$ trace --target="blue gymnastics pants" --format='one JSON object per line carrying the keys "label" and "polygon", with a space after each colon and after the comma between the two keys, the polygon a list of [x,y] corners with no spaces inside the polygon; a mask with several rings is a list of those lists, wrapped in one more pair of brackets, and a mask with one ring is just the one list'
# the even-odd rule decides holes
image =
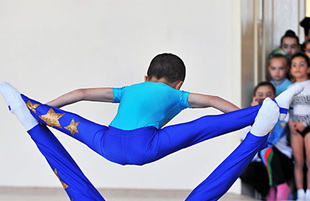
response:
{"label": "blue gymnastics pants", "polygon": [[[253,123],[260,106],[251,107],[244,109],[224,114],[205,116],[190,122],[166,127],[159,130],[153,127],[149,127],[128,131],[96,124],[77,115],[63,110],[45,105],[21,95],[34,117],[42,123],[53,127],[67,134],[85,144],[93,150],[107,159],[116,163],[124,165],[128,164],[141,165],[155,161],[177,151],[214,137],[240,129]],[[78,197],[73,200],[88,200],[88,197],[78,196],[85,193],[80,189],[85,189],[87,196],[92,191],[93,197],[89,200],[104,200],[100,195],[86,178],[69,155],[49,130],[39,125],[29,131],[30,136],[37,136],[34,141],[53,169],[57,174],[60,180],[68,186],[66,190],[70,198]],[[187,200],[215,200],[221,197],[229,188],[239,176],[246,167],[253,157],[265,144],[267,137],[258,138],[250,134],[228,158],[202,183],[191,193]],[[41,136],[50,136],[51,142],[46,144]],[[69,171],[71,167],[75,167],[76,172]],[[62,159],[55,163],[54,158]],[[74,190],[70,191],[71,185]],[[70,184],[75,183],[77,187]]]}

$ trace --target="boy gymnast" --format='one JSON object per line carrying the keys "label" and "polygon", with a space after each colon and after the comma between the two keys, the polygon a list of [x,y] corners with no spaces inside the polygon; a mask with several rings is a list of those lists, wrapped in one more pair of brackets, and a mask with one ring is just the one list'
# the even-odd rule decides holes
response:
{"label": "boy gymnast", "polygon": [[[121,88],[108,88],[80,89],[65,94],[46,104],[42,104],[21,94],[7,82],[0,82],[0,91],[4,97],[12,113],[14,113],[26,129],[40,150],[63,185],[71,200],[104,200],[98,192],[83,174],[74,161],[47,127],[41,124],[49,125],[61,131],[80,141],[105,158],[113,162],[123,165],[142,165],[155,161],[175,152],[211,138],[231,132],[253,124],[252,128],[247,137],[217,168],[217,169],[188,196],[187,200],[217,200],[226,192],[246,167],[257,152],[264,147],[268,133],[279,119],[283,119],[293,98],[304,89],[299,86],[293,87],[279,95],[274,101],[267,99],[260,105],[239,110],[237,106],[219,97],[192,93],[180,90],[185,78],[185,66],[182,60],[175,55],[165,53],[156,56],[151,62],[144,82]],[[100,125],[85,119],[75,114],[59,109],[60,107],[83,100],[119,103],[117,114],[109,126]],[[220,115],[205,116],[190,122],[162,127],[181,111],[186,108],[204,108],[213,107],[225,113]]]}

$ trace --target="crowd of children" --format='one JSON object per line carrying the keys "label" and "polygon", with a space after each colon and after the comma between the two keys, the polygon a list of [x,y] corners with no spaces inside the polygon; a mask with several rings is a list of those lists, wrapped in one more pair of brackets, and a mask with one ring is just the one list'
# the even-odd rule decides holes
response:
{"label": "crowd of children", "polygon": [[[295,98],[290,106],[289,115],[285,120],[278,121],[268,139],[268,147],[259,152],[255,161],[251,167],[250,165],[241,176],[242,181],[251,185],[262,195],[261,198],[268,200],[288,200],[296,198],[296,200],[310,200],[310,171],[305,170],[310,164],[310,135],[308,135],[310,131],[310,82],[309,78],[310,68],[310,39],[306,39],[302,47],[299,43],[299,39],[292,30],[288,30],[281,39],[280,48],[271,52],[268,58],[267,65],[267,69],[266,82],[262,82],[257,85],[254,91],[252,105],[260,104],[266,97],[274,97],[280,94],[287,89],[296,85],[301,85],[305,88],[302,93]],[[260,171],[260,178],[253,177],[251,168],[261,167],[254,163],[264,164],[266,170],[256,169],[256,172]],[[268,175],[269,187],[268,194],[265,189],[266,185],[266,175]],[[257,179],[251,182],[251,178]]]}

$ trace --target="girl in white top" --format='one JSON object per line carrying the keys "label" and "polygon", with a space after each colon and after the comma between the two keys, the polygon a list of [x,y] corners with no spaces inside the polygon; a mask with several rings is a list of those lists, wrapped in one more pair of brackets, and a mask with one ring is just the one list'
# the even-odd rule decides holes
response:
{"label": "girl in white top", "polygon": [[308,135],[309,131],[310,121],[310,80],[308,80],[308,75],[310,72],[310,63],[309,59],[305,54],[301,53],[294,54],[291,59],[290,72],[296,81],[292,86],[297,85],[302,85],[305,87],[302,93],[297,96],[293,101],[291,105],[290,112],[290,119],[289,124],[291,132],[291,141],[295,163],[294,169],[296,186],[298,191],[297,192],[298,200],[310,200],[310,173],[308,170],[307,177],[307,185],[308,189],[304,192],[303,180],[304,176],[303,174],[304,158],[304,148],[306,151],[306,164],[309,165],[310,163],[310,135]]}

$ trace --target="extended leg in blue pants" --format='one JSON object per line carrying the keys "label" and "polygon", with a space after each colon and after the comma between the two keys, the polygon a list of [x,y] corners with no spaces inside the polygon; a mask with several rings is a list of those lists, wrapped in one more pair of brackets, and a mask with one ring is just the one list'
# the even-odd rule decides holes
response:
{"label": "extended leg in blue pants", "polygon": [[53,171],[59,179],[64,188],[68,195],[71,201],[104,201],[103,197],[100,194],[96,189],[89,181],[82,172],[78,166],[65,149],[49,129],[44,125],[39,124],[28,131],[28,132],[42,154],[46,159]]}
{"label": "extended leg in blue pants", "polygon": [[256,153],[265,147],[268,137],[268,135],[262,137],[258,137],[248,133],[244,141],[223,161],[207,178],[193,190],[186,200],[187,201],[198,201],[217,200],[225,194],[242,173],[246,168],[252,160]]}

